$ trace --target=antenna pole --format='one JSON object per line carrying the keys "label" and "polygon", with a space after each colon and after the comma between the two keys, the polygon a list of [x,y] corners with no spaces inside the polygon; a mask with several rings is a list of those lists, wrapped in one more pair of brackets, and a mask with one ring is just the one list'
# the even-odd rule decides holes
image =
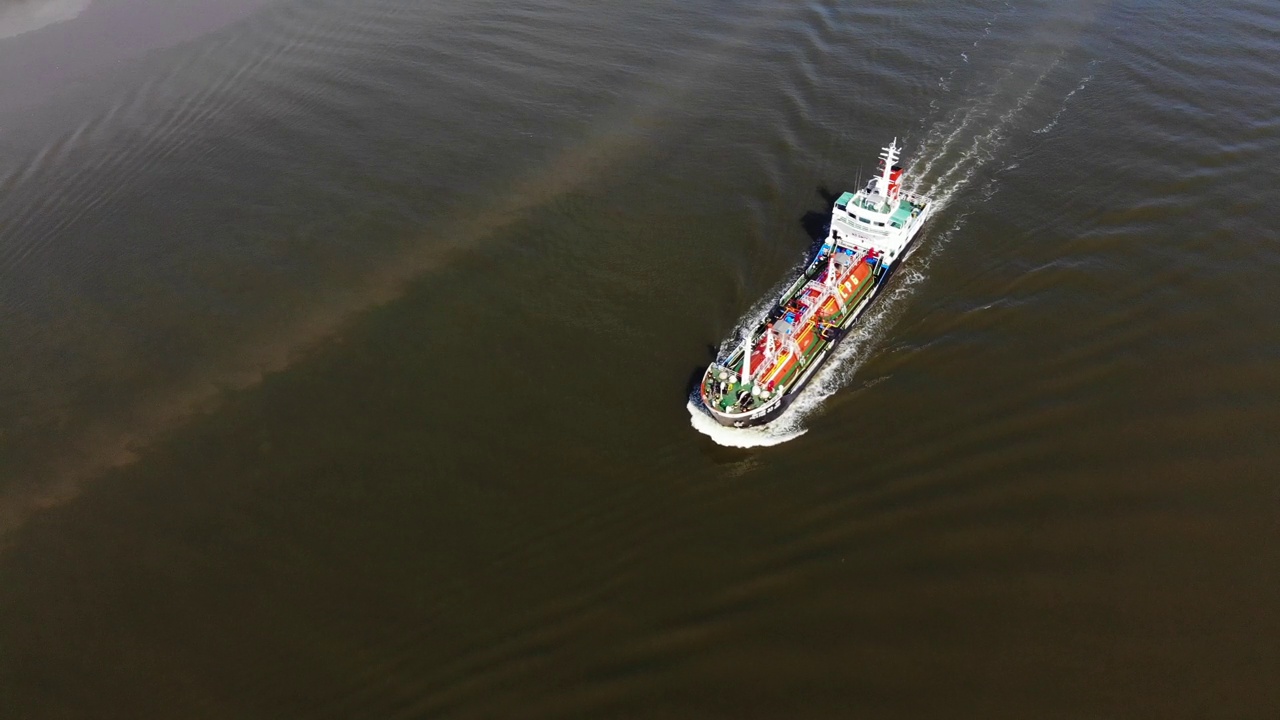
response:
{"label": "antenna pole", "polygon": [[896,136],[889,146],[885,147],[881,157],[885,163],[882,171],[880,193],[889,199],[889,189],[892,173],[892,169],[898,158],[899,149],[896,144]]}

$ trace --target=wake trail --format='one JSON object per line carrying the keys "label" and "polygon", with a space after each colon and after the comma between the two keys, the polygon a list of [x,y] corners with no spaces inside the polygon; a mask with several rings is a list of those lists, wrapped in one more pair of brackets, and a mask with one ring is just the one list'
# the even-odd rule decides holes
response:
{"label": "wake trail", "polygon": [[[992,34],[993,28],[1001,16],[1009,13],[1016,12],[1016,8],[1006,2],[1002,8],[991,15],[985,24],[979,37],[972,42],[971,48],[979,48]],[[960,66],[955,66],[946,75],[939,77],[936,85],[944,92],[950,92],[952,82]],[[959,54],[964,64],[969,64],[970,60],[967,50]]]}
{"label": "wake trail", "polygon": [[[1089,83],[1095,77],[1095,72],[1091,72],[1088,75],[1082,78],[1077,86],[1073,89],[1062,99],[1062,103],[1058,110],[1054,112],[1047,124],[1039,129],[1033,131],[1034,134],[1043,134],[1047,133],[1057,126],[1060,118],[1067,108],[1068,101],[1079,92],[1084,90]],[[1098,61],[1094,60],[1089,63],[1090,69],[1096,68]]]}
{"label": "wake trail", "polygon": [[[996,115],[992,108],[999,106],[997,101],[1013,74],[1008,72],[1002,82],[997,84],[988,99],[975,105],[972,111],[962,113],[963,120],[940,146],[930,147],[927,136],[920,153],[927,159],[909,189],[932,197],[936,204],[934,213],[946,207],[950,200],[967,187],[978,172],[994,161],[1011,139],[1011,134],[1028,105],[1037,95],[1045,80],[1061,64],[1062,56],[1060,51],[1012,101],[1004,111]],[[965,145],[956,153],[952,151],[963,131],[971,127],[975,129],[965,137]],[[943,168],[932,181],[932,170],[940,164]]]}

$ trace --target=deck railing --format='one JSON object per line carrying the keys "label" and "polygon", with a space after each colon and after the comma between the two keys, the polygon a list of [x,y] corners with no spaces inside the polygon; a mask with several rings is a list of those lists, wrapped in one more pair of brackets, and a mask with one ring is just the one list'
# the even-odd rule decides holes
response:
{"label": "deck railing", "polygon": [[900,191],[900,196],[915,205],[926,205],[931,199],[918,193],[902,190],[904,191]]}

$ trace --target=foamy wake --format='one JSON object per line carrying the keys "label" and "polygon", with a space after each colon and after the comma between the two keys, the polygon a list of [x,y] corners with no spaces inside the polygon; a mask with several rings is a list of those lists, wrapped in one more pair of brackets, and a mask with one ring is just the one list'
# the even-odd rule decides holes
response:
{"label": "foamy wake", "polygon": [[[981,43],[991,35],[994,24],[1007,12],[1017,12],[1013,6],[1006,2],[1003,8],[995,12],[987,21],[980,36],[972,44],[972,48],[978,48]],[[944,76],[938,78],[937,86],[945,92],[950,92],[952,81],[958,68],[953,68]],[[969,58],[967,52],[963,52],[959,54],[965,64],[969,64]]]}
{"label": "foamy wake", "polygon": [[[1091,73],[1080,80],[1079,84],[1064,97],[1061,105],[1058,110],[1054,113],[1046,125],[1032,132],[1035,134],[1043,134],[1047,133],[1056,127],[1061,116],[1067,108],[1067,104],[1076,93],[1082,91],[1095,76]],[[1090,68],[1096,67],[1097,61],[1095,60],[1089,63]]]}
{"label": "foamy wake", "polygon": [[790,411],[776,421],[766,426],[751,428],[733,428],[722,426],[702,407],[700,402],[691,398],[687,403],[692,425],[695,429],[709,437],[719,445],[740,448],[765,447],[776,445],[792,440],[808,431],[799,425],[798,419],[793,417]]}

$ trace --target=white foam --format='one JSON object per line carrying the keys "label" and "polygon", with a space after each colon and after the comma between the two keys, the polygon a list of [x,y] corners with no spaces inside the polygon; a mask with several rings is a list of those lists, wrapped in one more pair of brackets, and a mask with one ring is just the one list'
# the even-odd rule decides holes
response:
{"label": "white foam", "polygon": [[[1034,134],[1044,134],[1056,127],[1061,116],[1066,109],[1068,101],[1078,92],[1084,90],[1088,83],[1093,79],[1094,75],[1090,74],[1081,80],[1077,87],[1072,90],[1063,98],[1062,103],[1058,110],[1054,113],[1047,124],[1038,130],[1033,131]],[[1090,61],[1090,67],[1095,66],[1097,61]]]}
{"label": "white foam", "polygon": [[[1050,73],[1060,64],[1063,55],[1060,51],[1045,68],[1019,95],[1011,107],[1002,113],[983,131],[975,132],[957,159],[932,182],[925,194],[934,197],[936,212],[944,207],[956,193],[968,185],[978,171],[996,158],[998,150],[1007,142],[1010,130]],[[921,149],[921,155],[926,158],[910,189],[919,191],[933,167],[955,144],[962,131],[988,116],[988,111],[1001,91],[1002,82],[997,82],[990,94],[959,115],[960,120],[950,133],[946,133],[944,122],[929,132]],[[1007,73],[1001,81],[1011,79]]]}
{"label": "white foam", "polygon": [[776,421],[765,426],[750,428],[731,428],[720,425],[697,401],[691,399],[686,403],[691,419],[691,424],[695,429],[709,437],[718,444],[728,447],[745,448],[774,446],[794,439],[804,434],[807,430],[785,421],[787,413]]}

